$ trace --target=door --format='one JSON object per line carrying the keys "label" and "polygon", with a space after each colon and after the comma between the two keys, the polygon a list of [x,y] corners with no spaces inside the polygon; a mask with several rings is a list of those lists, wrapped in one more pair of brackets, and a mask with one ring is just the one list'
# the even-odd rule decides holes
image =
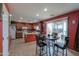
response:
{"label": "door", "polygon": [[3,4],[3,13],[2,18],[3,30],[3,56],[8,56],[9,55],[8,48],[8,25],[9,27],[8,22],[8,15],[9,15],[7,10]]}

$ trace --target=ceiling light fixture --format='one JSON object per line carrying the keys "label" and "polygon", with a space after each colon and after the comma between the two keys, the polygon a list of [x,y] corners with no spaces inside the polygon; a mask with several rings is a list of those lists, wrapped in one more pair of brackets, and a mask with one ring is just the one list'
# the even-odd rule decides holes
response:
{"label": "ceiling light fixture", "polygon": [[37,17],[39,17],[39,14],[36,14]]}
{"label": "ceiling light fixture", "polygon": [[47,8],[44,8],[45,13],[47,10]]}
{"label": "ceiling light fixture", "polygon": [[23,17],[20,17],[20,19],[23,19]]}
{"label": "ceiling light fixture", "polygon": [[8,15],[11,16],[12,16],[12,14]]}

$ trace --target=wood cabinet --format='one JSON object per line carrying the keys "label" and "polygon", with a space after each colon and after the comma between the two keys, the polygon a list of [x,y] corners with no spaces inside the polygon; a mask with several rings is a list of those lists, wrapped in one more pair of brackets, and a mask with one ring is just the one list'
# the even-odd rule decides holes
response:
{"label": "wood cabinet", "polygon": [[16,39],[21,38],[22,38],[22,24],[20,23],[16,23]]}
{"label": "wood cabinet", "polygon": [[16,25],[16,29],[22,29],[22,24],[21,23],[17,23]]}
{"label": "wood cabinet", "polygon": [[16,39],[22,38],[22,33],[18,31],[16,33]]}
{"label": "wood cabinet", "polygon": [[23,35],[22,31],[22,27],[27,27],[27,29],[32,30],[30,29],[34,29],[34,25],[29,23],[16,22],[14,23],[16,27],[16,37],[17,39],[22,38]]}

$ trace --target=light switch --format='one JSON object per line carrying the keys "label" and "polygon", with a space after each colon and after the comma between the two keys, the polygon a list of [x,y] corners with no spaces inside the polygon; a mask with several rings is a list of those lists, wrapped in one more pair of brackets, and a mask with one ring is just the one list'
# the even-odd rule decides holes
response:
{"label": "light switch", "polygon": [[75,24],[77,22],[74,20],[72,20],[72,24]]}

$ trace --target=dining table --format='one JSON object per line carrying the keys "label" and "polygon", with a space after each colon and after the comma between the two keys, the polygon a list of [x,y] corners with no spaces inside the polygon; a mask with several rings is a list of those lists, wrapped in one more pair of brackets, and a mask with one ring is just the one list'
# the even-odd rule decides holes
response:
{"label": "dining table", "polygon": [[[51,36],[50,37],[46,37],[47,43],[48,49],[49,47],[49,53],[48,51],[49,55],[50,56],[51,56],[55,54],[55,52],[54,54],[55,50],[54,47],[55,49],[54,45],[56,41],[57,39],[58,41],[58,37],[54,38],[56,37]],[[51,55],[51,46],[52,48],[53,52],[52,50],[53,53]]]}

